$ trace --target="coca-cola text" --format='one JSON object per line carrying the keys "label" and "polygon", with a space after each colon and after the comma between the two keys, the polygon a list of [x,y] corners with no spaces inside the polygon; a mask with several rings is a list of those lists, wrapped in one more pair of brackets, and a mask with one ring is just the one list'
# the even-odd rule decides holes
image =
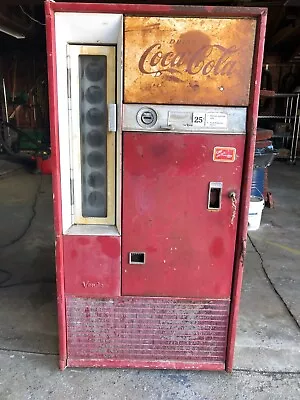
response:
{"label": "coca-cola text", "polygon": [[160,75],[165,72],[172,74],[181,74],[182,72],[186,72],[191,75],[201,74],[206,75],[212,74],[215,75],[225,75],[229,77],[234,74],[237,61],[233,60],[233,56],[238,52],[236,45],[226,48],[220,45],[206,45],[195,49],[194,53],[190,51],[183,52],[167,51],[163,52],[161,43],[155,43],[146,49],[139,60],[139,70],[144,74],[155,74]]}

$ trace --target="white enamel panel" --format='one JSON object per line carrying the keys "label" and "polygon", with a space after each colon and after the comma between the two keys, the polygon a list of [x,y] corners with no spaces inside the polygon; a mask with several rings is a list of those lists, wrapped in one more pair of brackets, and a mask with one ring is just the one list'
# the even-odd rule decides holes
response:
{"label": "white enamel panel", "polygon": [[[68,229],[73,225],[72,214],[70,182],[72,178],[71,147],[72,136],[71,133],[71,119],[69,110],[70,106],[68,99],[68,77],[67,70],[68,66],[67,55],[67,49],[69,44],[103,45],[116,44],[118,56],[122,52],[123,16],[119,14],[79,13],[56,12],[55,15],[55,29],[57,72],[57,86],[59,118],[58,116],[60,151],[61,179],[62,203],[62,211],[63,233],[67,233]],[[121,64],[121,58],[117,57],[118,81],[121,80],[122,73]],[[122,94],[118,92],[122,89],[121,84],[117,82],[117,90],[118,102],[121,101]],[[120,132],[117,136],[120,137]]]}

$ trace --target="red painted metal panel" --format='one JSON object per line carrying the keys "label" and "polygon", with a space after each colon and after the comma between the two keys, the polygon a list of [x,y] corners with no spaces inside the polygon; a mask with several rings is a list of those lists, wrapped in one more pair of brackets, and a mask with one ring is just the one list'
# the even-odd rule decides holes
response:
{"label": "red painted metal panel", "polygon": [[88,299],[68,296],[66,309],[68,322],[68,357],[75,362],[75,360],[115,360],[115,366],[124,361],[155,362],[159,361],[168,362],[184,362],[188,365],[209,363],[224,363],[225,357],[229,300],[213,300],[158,298],[122,297],[111,299]]}
{"label": "red painted metal panel", "polygon": [[[240,187],[241,183],[245,135],[149,134],[124,133],[123,210],[122,281],[122,294],[144,296],[170,296],[212,298],[229,298],[231,291],[231,280],[233,265],[237,217],[231,226],[232,211],[232,202],[228,195],[232,191],[236,192],[238,209]],[[210,182],[223,182],[223,187],[220,211],[208,211],[208,194]],[[232,163],[213,162],[213,150],[215,146],[236,147],[236,161]],[[129,252],[146,252],[146,265],[129,265]]]}
{"label": "red painted metal panel", "polygon": [[267,16],[266,10],[258,20],[257,29],[252,78],[250,96],[251,102],[248,110],[247,129],[247,139],[245,149],[245,153],[241,199],[241,211],[239,217],[239,223],[237,235],[237,240],[235,254],[235,265],[233,277],[233,283],[231,309],[228,336],[228,344],[226,362],[226,371],[231,372],[233,367],[234,347],[236,335],[237,323],[241,293],[243,272],[246,250],[248,222],[248,216],[254,158],[255,144],[256,140],[257,122],[260,92],[260,87],[264,48],[264,44],[266,28]]}
{"label": "red painted metal panel", "polygon": [[[138,15],[161,15],[200,16],[223,17],[256,17],[267,14],[267,8],[249,7],[198,6],[184,5],[172,5],[172,1],[170,0],[171,5],[153,4],[123,4],[113,3],[103,4],[105,3],[97,4],[93,3],[55,2],[48,0],[45,1],[50,3],[52,10],[56,12],[93,12],[120,13]],[[156,1],[154,0],[151,2],[156,3]]]}
{"label": "red painted metal panel", "polygon": [[141,369],[139,368],[152,369],[165,369],[188,370],[194,370],[217,371],[224,371],[225,367],[224,363],[217,362],[213,363],[188,362],[174,361],[162,361],[160,360],[154,361],[124,360],[119,360],[87,359],[67,359],[67,367],[85,367],[92,368],[90,367],[109,368],[134,368]]}
{"label": "red painted metal panel", "polygon": [[112,236],[107,237],[103,236],[81,236],[63,235],[64,255],[65,285],[65,293],[79,296],[94,297],[101,297],[116,296],[120,295],[120,269],[121,262],[120,258],[121,248],[121,238]]}
{"label": "red painted metal panel", "polygon": [[48,74],[49,105],[50,132],[51,140],[51,156],[53,168],[52,181],[54,196],[53,200],[54,208],[54,227],[57,234],[62,234],[62,219],[61,196],[61,190],[60,177],[61,173],[60,169],[59,150],[58,118],[57,89],[57,75],[56,62],[55,39],[54,15],[52,12],[48,2],[46,4],[46,36],[47,52]]}
{"label": "red painted metal panel", "polygon": [[57,74],[56,63],[55,40],[54,14],[52,11],[49,3],[46,3],[46,37],[47,51],[48,73],[49,103],[50,134],[51,136],[51,156],[53,169],[52,174],[53,199],[54,215],[54,225],[56,241],[56,271],[57,293],[58,324],[59,334],[59,363],[60,369],[66,368],[66,323],[65,306],[64,283],[63,247],[62,242],[62,219],[61,196],[60,170],[59,153],[58,115],[57,94]]}

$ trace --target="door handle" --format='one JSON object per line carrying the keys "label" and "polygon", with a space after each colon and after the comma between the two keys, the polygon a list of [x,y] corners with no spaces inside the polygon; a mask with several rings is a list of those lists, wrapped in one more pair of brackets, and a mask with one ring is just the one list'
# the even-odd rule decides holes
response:
{"label": "door handle", "polygon": [[234,221],[236,217],[237,207],[237,199],[236,192],[232,191],[228,193],[228,196],[231,200],[232,206],[232,211],[230,225],[233,225]]}

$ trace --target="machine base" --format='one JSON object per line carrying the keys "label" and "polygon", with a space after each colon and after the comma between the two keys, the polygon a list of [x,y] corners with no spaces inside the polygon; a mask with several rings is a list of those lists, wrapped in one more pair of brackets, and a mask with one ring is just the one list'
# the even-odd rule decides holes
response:
{"label": "machine base", "polygon": [[78,367],[86,366],[120,368],[130,367],[141,368],[225,370],[225,365],[229,308],[229,300],[201,299],[184,299],[144,297],[121,297],[110,299],[83,298],[68,296],[66,300],[67,320],[67,333],[68,353],[67,366]]}
{"label": "machine base", "polygon": [[106,360],[72,359],[68,359],[67,363],[67,367],[78,367],[101,368],[119,368],[156,369],[163,369],[190,370],[194,370],[217,371],[225,371],[225,363],[200,363],[168,361],[148,361],[122,360]]}

